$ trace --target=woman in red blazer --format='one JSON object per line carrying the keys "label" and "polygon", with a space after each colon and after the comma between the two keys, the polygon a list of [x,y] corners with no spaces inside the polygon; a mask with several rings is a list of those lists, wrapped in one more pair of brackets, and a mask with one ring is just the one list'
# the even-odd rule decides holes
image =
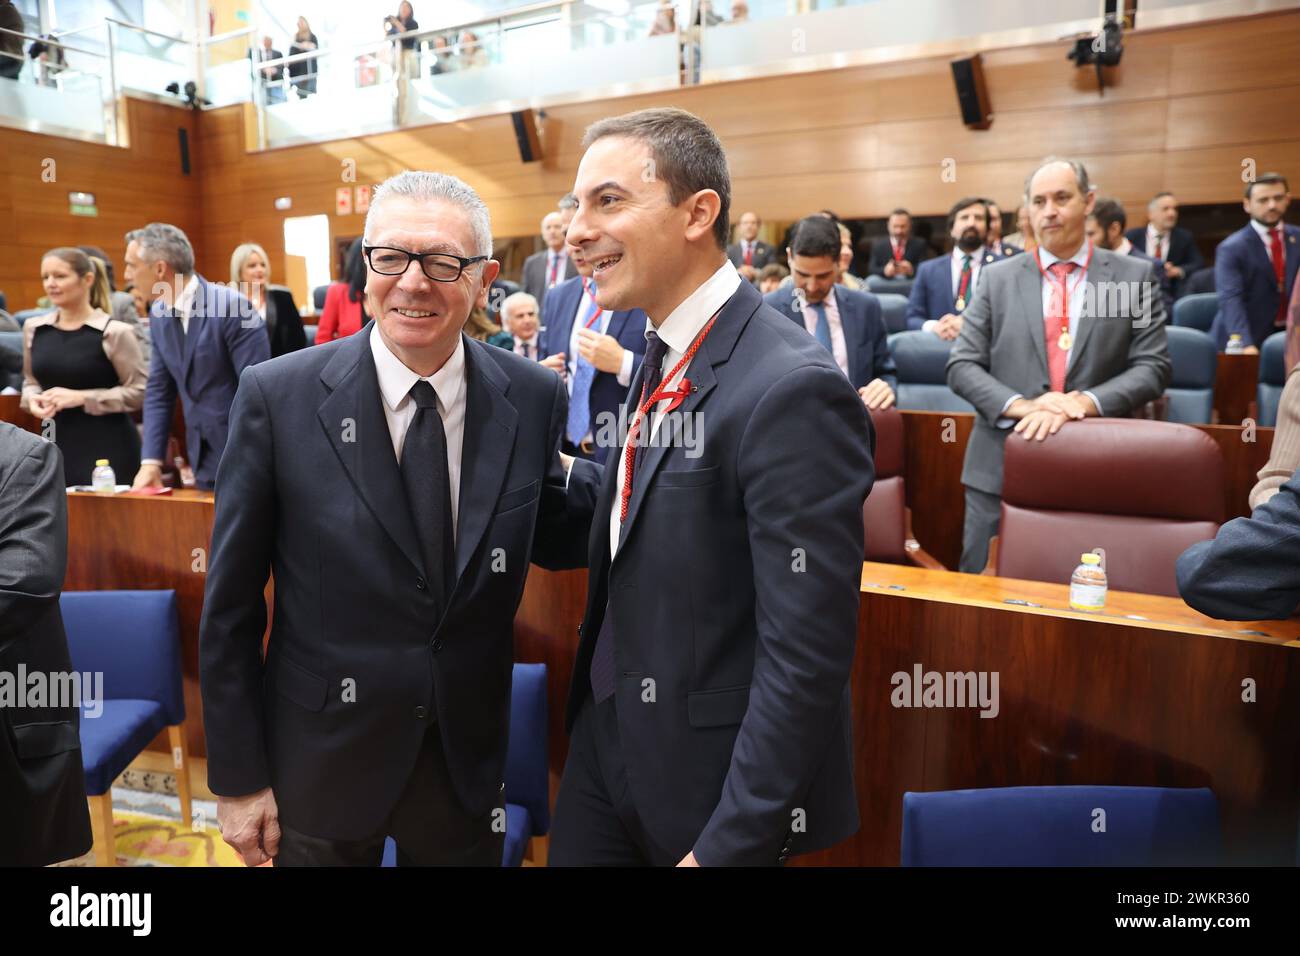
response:
{"label": "woman in red blazer", "polygon": [[346,280],[333,283],[329,286],[314,344],[320,344],[354,334],[369,320],[364,309],[364,290],[366,279],[366,266],[361,251],[361,239],[357,238],[350,249],[346,261]]}

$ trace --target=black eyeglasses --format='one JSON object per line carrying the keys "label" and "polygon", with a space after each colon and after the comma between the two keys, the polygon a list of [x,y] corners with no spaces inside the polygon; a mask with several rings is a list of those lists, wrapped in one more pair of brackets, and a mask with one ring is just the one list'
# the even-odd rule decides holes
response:
{"label": "black eyeglasses", "polygon": [[363,252],[370,267],[377,274],[388,276],[399,276],[405,274],[411,262],[418,261],[425,276],[434,281],[451,282],[458,280],[466,268],[477,263],[488,260],[489,256],[483,255],[467,258],[445,253],[431,253],[417,254],[396,247],[364,246]]}

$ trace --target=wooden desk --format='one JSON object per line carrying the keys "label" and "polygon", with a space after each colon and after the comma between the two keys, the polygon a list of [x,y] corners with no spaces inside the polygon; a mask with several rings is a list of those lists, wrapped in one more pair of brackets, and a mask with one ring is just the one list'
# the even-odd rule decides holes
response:
{"label": "wooden desk", "polygon": [[[857,835],[829,851],[798,860],[805,865],[897,865],[900,852],[902,793],[910,791],[1029,785],[1098,784],[1212,787],[1219,802],[1229,861],[1294,864],[1300,796],[1300,621],[1235,624],[1213,621],[1172,598],[1111,592],[1105,614],[1069,611],[1066,586],[866,563],[853,672],[855,773],[862,826]],[[562,723],[586,586],[582,572],[548,573],[532,569],[516,624],[517,659],[548,663],[552,794],[568,751]],[[998,672],[998,716],[982,719],[975,709],[904,709],[891,706],[895,672],[911,674],[916,663],[926,671]],[[1254,679],[1257,703],[1243,703],[1241,681]],[[1005,604],[1008,598],[1032,601],[1042,608]]]}
{"label": "wooden desk", "polygon": [[[959,563],[964,512],[964,490],[960,478],[966,447],[975,419],[971,413],[902,412],[905,445],[904,474],[907,504],[912,510],[914,536],[924,549],[947,567],[955,569]],[[1218,444],[1225,458],[1224,520],[1249,514],[1247,506],[1249,492],[1271,452],[1274,430],[1270,428],[1244,428],[1239,425],[1195,426]]]}
{"label": "wooden desk", "polygon": [[[68,494],[68,566],[64,590],[171,589],[177,593],[190,756],[206,757],[198,674],[198,637],[214,508],[212,493],[185,489],[166,496],[147,498],[126,495],[102,496],[90,493]],[[157,737],[151,749],[168,750],[165,732]]]}
{"label": "wooden desk", "polygon": [[1246,418],[1256,418],[1257,391],[1260,357],[1256,355],[1228,355],[1221,352],[1218,356],[1215,385],[1214,406],[1217,422],[1222,425],[1240,426]]}

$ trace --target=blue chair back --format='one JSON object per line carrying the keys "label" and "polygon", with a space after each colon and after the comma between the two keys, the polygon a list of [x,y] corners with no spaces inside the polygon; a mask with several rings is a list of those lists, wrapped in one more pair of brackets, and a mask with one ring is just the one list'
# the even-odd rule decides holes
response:
{"label": "blue chair back", "polygon": [[1285,361],[1285,331],[1278,331],[1266,338],[1260,349],[1259,379],[1257,389],[1257,425],[1271,427],[1276,425],[1278,406],[1286,378]]}
{"label": "blue chair back", "polygon": [[[21,356],[24,348],[23,341],[23,335],[21,331],[0,331],[0,346]],[[17,389],[21,389],[23,378],[21,369],[13,372],[7,372],[0,368],[0,389],[11,386]]]}
{"label": "blue chair back", "polygon": [[323,310],[328,292],[329,284],[318,286],[313,288],[312,293],[313,305],[316,312],[319,313]]}
{"label": "blue chair back", "polygon": [[1097,786],[1047,786],[982,789],[903,794],[902,865],[907,866],[1106,866],[1213,865],[1218,864],[1221,844],[1216,800],[1209,789]]}
{"label": "blue chair back", "polygon": [[908,301],[906,296],[894,293],[885,292],[876,294],[881,306],[882,317],[888,334],[906,331],[906,316]]}
{"label": "blue chair back", "polygon": [[873,275],[866,278],[866,286],[868,291],[878,294],[885,293],[899,294],[905,298],[909,296],[912,288],[913,280],[909,278],[889,278]]}
{"label": "blue chair back", "polygon": [[929,332],[919,331],[905,331],[890,335],[888,341],[897,369],[899,388],[896,406],[901,410],[961,412],[974,412],[973,406],[955,394],[947,385],[946,366],[951,348],[950,343]]}
{"label": "blue chair back", "polygon": [[1189,424],[1209,424],[1212,416],[1218,354],[1214,339],[1207,333],[1191,327],[1168,326],[1166,330],[1172,369],[1171,382],[1166,392],[1168,421]]}
{"label": "blue chair back", "polygon": [[185,717],[180,644],[176,597],[173,590],[64,591],[59,600],[73,666],[78,672],[103,672],[105,700],[154,700],[162,706],[167,725],[179,725]]}
{"label": "blue chair back", "polygon": [[317,325],[306,325],[305,323],[304,328],[307,346],[311,346],[315,344],[315,340],[318,327]]}
{"label": "blue chair back", "polygon": [[1173,309],[1173,326],[1194,328],[1207,333],[1211,331],[1218,309],[1218,297],[1216,292],[1186,295],[1175,301]]}
{"label": "blue chair back", "polygon": [[506,765],[505,790],[507,801],[527,808],[536,835],[545,834],[549,829],[549,787],[546,664],[514,663],[513,669],[509,739]]}

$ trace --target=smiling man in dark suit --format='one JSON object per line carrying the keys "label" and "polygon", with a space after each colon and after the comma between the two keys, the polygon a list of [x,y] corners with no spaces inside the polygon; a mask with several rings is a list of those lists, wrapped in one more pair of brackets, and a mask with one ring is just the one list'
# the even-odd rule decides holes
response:
{"label": "smiling man in dark suit", "polygon": [[[405,172],[376,188],[365,226],[366,311],[376,318],[355,336],[291,354],[245,371],[236,400],[229,449],[218,476],[215,519],[200,639],[200,660],[210,779],[224,836],[251,865],[274,859],[277,865],[379,865],[386,835],[395,838],[400,863],[500,865],[504,838],[503,786],[513,655],[513,620],[530,559],[554,567],[580,565],[591,502],[567,503],[558,445],[566,411],[565,391],[556,374],[513,352],[476,341],[461,333],[472,307],[483,306],[496,273],[487,208],[463,181],[439,173]],[[274,619],[265,663],[261,653],[267,611],[262,590],[274,570]],[[572,474],[578,492],[593,485],[596,465],[578,461]]]}
{"label": "smiling man in dark suit", "polygon": [[[549,858],[556,865],[771,865],[844,839],[859,826],[852,767],[849,673],[855,647],[864,536],[861,508],[873,481],[870,425],[864,405],[828,351],[790,319],[766,306],[725,255],[731,180],[717,136],[699,118],[678,109],[650,109],[598,122],[587,131],[575,187],[580,205],[567,237],[594,266],[600,305],[613,310],[641,307],[648,314],[646,359],[629,392],[630,437],[605,466],[591,528],[588,597],[567,712],[571,744],[557,801]],[[575,471],[569,492],[589,479]]]}
{"label": "smiling man in dark suit", "polygon": [[850,290],[836,282],[840,236],[835,224],[823,217],[813,215],[796,224],[787,254],[792,267],[793,286],[765,295],[765,303],[789,317],[811,334],[832,354],[836,363],[850,380],[869,409],[889,408],[894,404],[897,388],[897,378],[878,299],[872,294]]}

